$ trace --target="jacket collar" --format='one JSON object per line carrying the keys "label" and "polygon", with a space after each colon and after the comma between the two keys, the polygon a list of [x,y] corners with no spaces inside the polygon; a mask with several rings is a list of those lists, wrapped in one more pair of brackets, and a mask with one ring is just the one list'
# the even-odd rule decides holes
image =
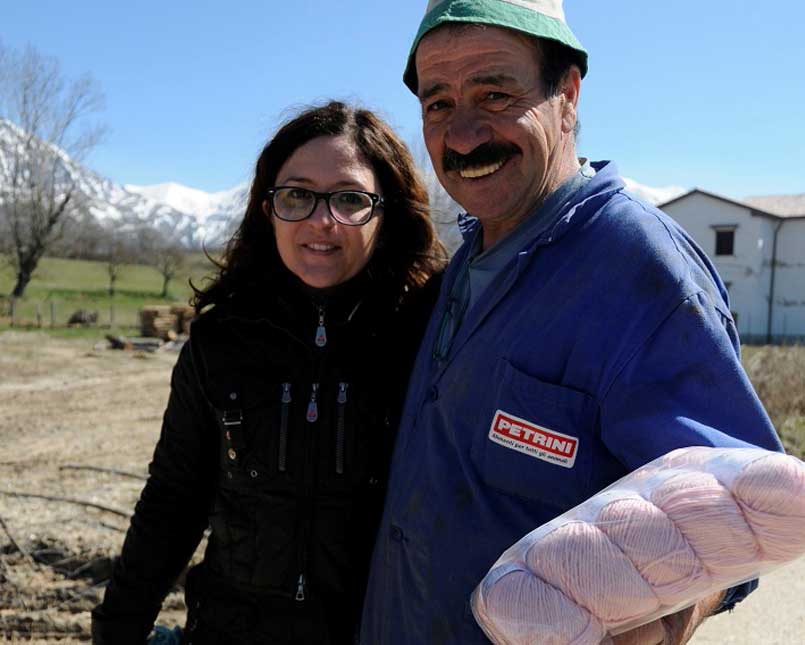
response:
{"label": "jacket collar", "polygon": [[232,295],[227,303],[220,307],[219,315],[223,318],[249,322],[266,321],[279,326],[292,326],[298,322],[316,320],[321,309],[326,309],[328,324],[344,325],[355,317],[372,302],[383,297],[377,281],[366,269],[345,283],[328,289],[315,289],[305,284],[289,271],[283,267],[270,276],[261,276],[241,292]]}
{"label": "jacket collar", "polygon": [[[536,227],[534,233],[524,251],[529,251],[538,246],[555,242],[573,227],[592,216],[594,209],[581,208],[592,200],[597,201],[607,197],[612,193],[625,189],[625,185],[619,175],[616,164],[611,161],[590,162],[596,172],[595,176],[580,189],[564,209],[558,209],[548,214],[540,225]],[[481,225],[479,219],[467,213],[460,213],[457,220],[465,245],[472,243]],[[529,217],[541,217],[541,206],[535,209]]]}

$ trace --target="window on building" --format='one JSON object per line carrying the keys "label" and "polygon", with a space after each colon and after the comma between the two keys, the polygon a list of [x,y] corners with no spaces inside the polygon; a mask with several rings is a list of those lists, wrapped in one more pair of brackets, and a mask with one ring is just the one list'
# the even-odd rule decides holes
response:
{"label": "window on building", "polygon": [[716,234],[715,255],[718,256],[729,256],[734,255],[735,229],[716,229],[715,234]]}

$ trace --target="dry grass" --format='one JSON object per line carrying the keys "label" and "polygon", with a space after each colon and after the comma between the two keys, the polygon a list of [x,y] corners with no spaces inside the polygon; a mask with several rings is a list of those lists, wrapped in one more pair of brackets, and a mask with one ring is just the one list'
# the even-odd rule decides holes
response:
{"label": "dry grass", "polygon": [[787,451],[801,459],[805,458],[805,345],[796,346],[764,346],[743,348],[743,363],[748,374],[781,437]]}

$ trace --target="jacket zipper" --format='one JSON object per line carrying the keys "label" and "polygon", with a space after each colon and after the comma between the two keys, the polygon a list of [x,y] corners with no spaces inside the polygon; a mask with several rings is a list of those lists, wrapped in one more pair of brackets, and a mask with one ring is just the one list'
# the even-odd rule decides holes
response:
{"label": "jacket zipper", "polygon": [[[318,354],[317,365],[314,373],[317,380],[312,383],[310,396],[306,412],[306,453],[305,468],[301,474],[300,483],[301,488],[299,528],[298,539],[298,576],[296,580],[296,591],[294,597],[295,602],[304,603],[308,597],[307,582],[307,549],[311,531],[313,512],[313,500],[316,487],[315,477],[316,447],[313,424],[319,419],[318,401],[320,382],[323,371],[325,354]],[[318,308],[318,323],[314,339],[314,343],[317,348],[325,348],[328,342],[325,321],[325,307],[321,304]]]}
{"label": "jacket zipper", "polygon": [[326,346],[327,342],[327,336],[325,324],[325,310],[324,306],[318,306],[318,325],[315,337],[315,345],[320,348]]}
{"label": "jacket zipper", "polygon": [[296,602],[304,602],[307,596],[306,591],[307,545],[310,536],[313,508],[313,494],[315,487],[315,483],[307,484],[307,478],[313,476],[315,472],[315,461],[313,431],[311,425],[318,420],[318,407],[317,402],[319,383],[312,383],[311,393],[306,414],[306,419],[309,424],[306,428],[306,469],[301,475],[301,484],[303,491],[300,501],[298,549],[298,566],[299,574],[297,578],[296,591],[294,598]]}
{"label": "jacket zipper", "polygon": [[282,384],[283,391],[281,401],[281,411],[278,460],[278,468],[280,472],[286,472],[288,430],[288,426],[291,398],[291,383],[286,382]]}
{"label": "jacket zipper", "polygon": [[295,598],[296,602],[303,602],[306,597],[305,591],[306,587],[306,582],[304,573],[300,573],[297,582],[297,588]]}
{"label": "jacket zipper", "polygon": [[337,400],[336,442],[336,473],[340,475],[344,474],[345,431],[345,413],[347,398],[347,393],[348,383],[344,382],[340,382]]}
{"label": "jacket zipper", "polygon": [[318,406],[317,402],[319,383],[313,383],[312,386],[311,394],[307,410],[306,418],[308,422],[313,423],[318,420]]}

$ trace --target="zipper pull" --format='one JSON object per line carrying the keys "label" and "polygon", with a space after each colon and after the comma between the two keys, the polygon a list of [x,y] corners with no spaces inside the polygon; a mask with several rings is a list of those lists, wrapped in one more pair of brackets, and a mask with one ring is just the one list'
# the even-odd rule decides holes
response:
{"label": "zipper pull", "polygon": [[319,306],[318,309],[319,316],[318,321],[318,326],[316,331],[315,342],[316,346],[321,348],[327,345],[327,335],[325,325],[325,317],[324,312],[325,310],[323,306]]}
{"label": "zipper pull", "polygon": [[337,399],[337,403],[342,404],[346,403],[347,399],[346,391],[349,383],[341,382],[339,385],[339,391]]}
{"label": "zipper pull", "polygon": [[282,383],[283,390],[281,402],[284,403],[290,403],[292,401],[290,391],[291,387],[291,383]]}
{"label": "zipper pull", "polygon": [[305,600],[305,581],[304,574],[300,574],[298,580],[297,585],[297,589],[295,597],[295,601],[301,602]]}
{"label": "zipper pull", "polygon": [[313,383],[312,386],[311,397],[308,405],[306,417],[307,421],[311,423],[315,422],[318,418],[317,396],[319,385],[318,383]]}

